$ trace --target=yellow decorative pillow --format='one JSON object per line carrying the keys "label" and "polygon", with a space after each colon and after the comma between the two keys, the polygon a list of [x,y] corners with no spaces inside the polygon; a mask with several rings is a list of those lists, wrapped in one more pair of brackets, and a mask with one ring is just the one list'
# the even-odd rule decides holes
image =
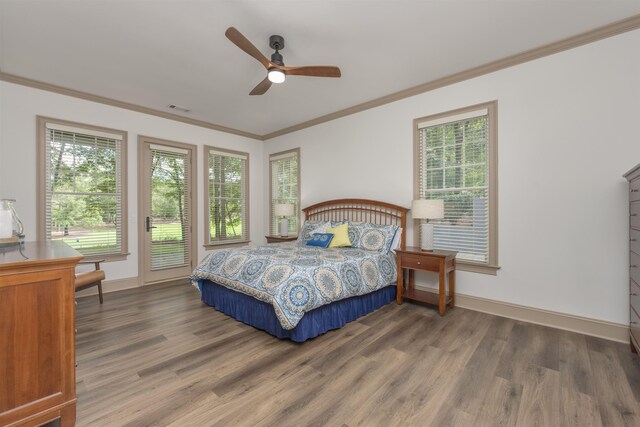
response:
{"label": "yellow decorative pillow", "polygon": [[349,224],[345,223],[340,225],[333,228],[328,229],[327,232],[328,233],[334,234],[334,236],[330,243],[329,248],[338,247],[351,247],[352,245],[349,239],[348,230],[348,225]]}

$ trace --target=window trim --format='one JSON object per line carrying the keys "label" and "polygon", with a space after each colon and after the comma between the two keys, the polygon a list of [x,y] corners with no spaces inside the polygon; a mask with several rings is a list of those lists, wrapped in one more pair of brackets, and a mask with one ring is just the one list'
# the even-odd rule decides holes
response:
{"label": "window trim", "polygon": [[300,231],[301,221],[300,221],[302,209],[301,208],[301,152],[300,147],[295,148],[279,152],[269,154],[268,163],[269,161],[269,219],[267,232],[270,236],[272,233],[271,228],[273,221],[273,208],[272,204],[273,200],[273,177],[272,158],[282,156],[291,153],[296,153],[298,165],[297,170],[297,185],[298,189],[297,193],[298,205],[298,210],[296,213],[297,223],[296,221],[297,226],[296,235],[298,235]]}
{"label": "window trim", "polygon": [[[139,134],[137,138],[137,211],[139,216],[145,209],[144,197],[141,189],[143,185],[145,171],[144,156],[144,144],[157,144],[187,150],[191,152],[191,184],[189,188],[191,195],[191,225],[192,229],[191,236],[191,268],[195,267],[199,261],[197,246],[198,242],[197,236],[198,220],[197,176],[198,172],[197,167],[198,146],[194,144],[190,144],[182,142],[158,138]],[[174,279],[149,280],[145,261],[146,256],[145,251],[145,236],[144,219],[138,228],[137,239],[138,237],[138,275],[144,284],[148,284],[157,283]]]}
{"label": "window trim", "polygon": [[122,139],[121,158],[121,215],[121,253],[116,253],[86,256],[84,260],[94,260],[103,259],[107,262],[126,260],[129,254],[128,249],[128,164],[127,160],[128,154],[128,132],[120,130],[93,125],[36,115],[37,137],[36,159],[37,163],[37,224],[36,233],[38,241],[46,241],[46,200],[45,175],[46,124],[50,123],[82,129],[86,129],[89,135],[92,131],[105,132],[120,135]]}
{"label": "window trim", "polygon": [[[208,250],[219,248],[239,246],[243,246],[247,245],[251,242],[250,225],[250,153],[244,152],[206,145],[202,147],[204,151],[203,159],[204,171],[203,175],[204,181],[204,211],[204,248]],[[217,242],[211,242],[210,237],[210,218],[209,175],[209,156],[211,151],[215,151],[237,155],[246,156],[245,175],[245,204],[247,224],[247,228],[246,239],[232,242],[227,241]]]}
{"label": "window trim", "polygon": [[[417,199],[420,195],[419,168],[419,124],[427,121],[431,121],[462,114],[483,109],[487,109],[488,139],[489,183],[488,187],[489,191],[489,240],[488,263],[481,263],[464,260],[456,260],[457,270],[496,275],[500,267],[498,261],[498,137],[497,133],[498,127],[498,100],[491,101],[419,118],[413,120],[413,163],[414,187],[413,198]],[[413,232],[414,242],[419,242],[419,227],[415,227],[415,219]]]}

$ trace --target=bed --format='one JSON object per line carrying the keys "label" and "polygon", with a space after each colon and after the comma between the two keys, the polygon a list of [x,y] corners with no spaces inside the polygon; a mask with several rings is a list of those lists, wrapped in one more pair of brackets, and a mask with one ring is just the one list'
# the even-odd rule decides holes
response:
{"label": "bed", "polygon": [[[200,289],[202,301],[214,308],[240,321],[265,331],[279,338],[302,342],[342,326],[395,300],[397,273],[395,254],[391,249],[393,245],[405,247],[406,208],[383,202],[361,199],[342,199],[322,202],[303,209],[305,220],[298,241],[270,244],[254,248],[248,247],[216,250],[207,255],[192,273],[191,282]],[[349,237],[356,247],[342,248],[323,248],[306,246],[306,241],[319,225],[338,225],[349,223]]]}

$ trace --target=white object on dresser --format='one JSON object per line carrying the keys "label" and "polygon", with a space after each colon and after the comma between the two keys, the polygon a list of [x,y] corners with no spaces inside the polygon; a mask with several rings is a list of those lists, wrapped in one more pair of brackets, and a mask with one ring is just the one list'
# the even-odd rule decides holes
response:
{"label": "white object on dresser", "polygon": [[0,238],[8,238],[12,236],[12,219],[11,212],[8,210],[0,209]]}

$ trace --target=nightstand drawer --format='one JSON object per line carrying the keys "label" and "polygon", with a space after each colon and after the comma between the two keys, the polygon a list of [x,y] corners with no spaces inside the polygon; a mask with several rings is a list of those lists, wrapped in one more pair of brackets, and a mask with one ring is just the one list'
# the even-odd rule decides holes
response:
{"label": "nightstand drawer", "polygon": [[401,258],[401,268],[407,268],[423,270],[432,271],[438,271],[440,262],[439,258],[437,259],[417,256],[407,255],[403,255]]}

